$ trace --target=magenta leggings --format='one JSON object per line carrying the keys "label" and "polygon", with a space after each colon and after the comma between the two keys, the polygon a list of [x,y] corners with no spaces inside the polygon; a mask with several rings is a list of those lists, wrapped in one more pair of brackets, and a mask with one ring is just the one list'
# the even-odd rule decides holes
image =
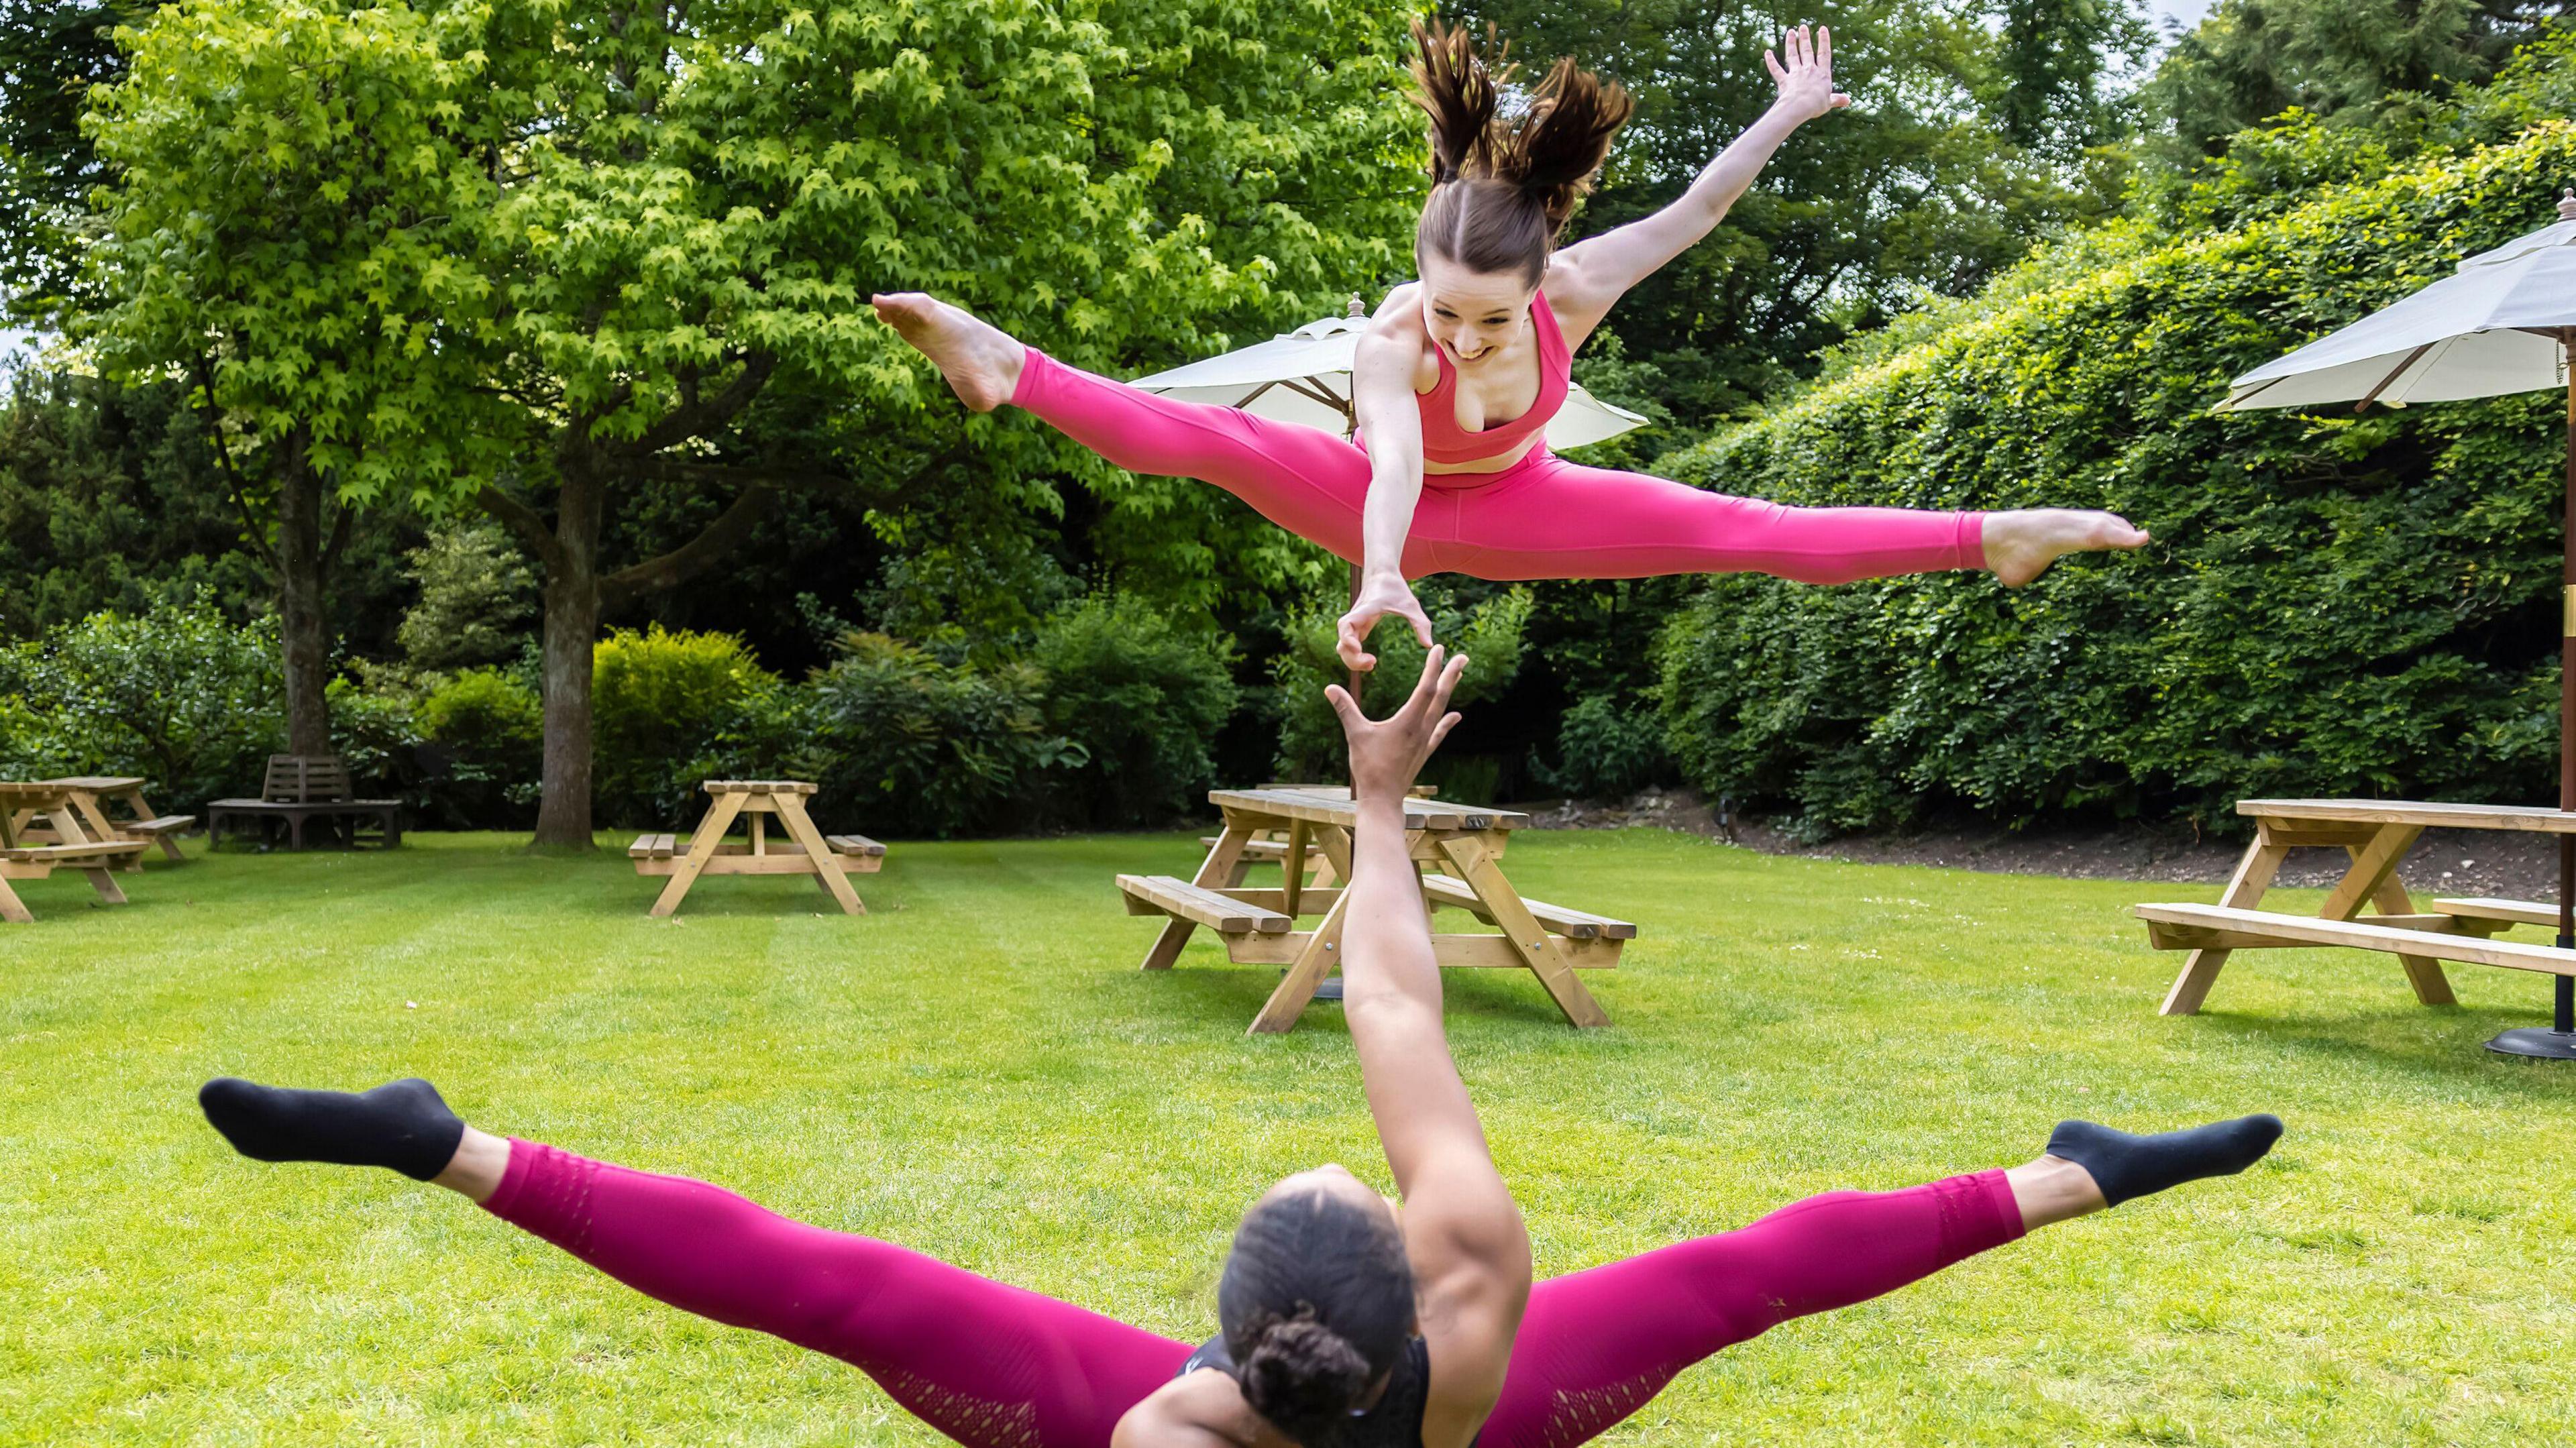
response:
{"label": "magenta leggings", "polygon": [[[1498,581],[1756,571],[1816,584],[1983,566],[1982,514],[1859,507],[1803,508],[1709,492],[1652,476],[1583,466],[1559,459],[1542,444],[1501,473],[1427,476],[1401,562],[1407,577],[1450,571]],[[1255,416],[1237,409],[1165,398],[1064,365],[1031,347],[1012,401],[1120,467],[1139,473],[1188,477],[1222,486],[1271,521],[1351,562],[1362,562],[1362,510],[1372,470],[1361,446],[1315,428]]]}
{"label": "magenta leggings", "polygon": [[[909,1412],[969,1448],[1107,1448],[1119,1417],[1177,1373],[1192,1347],[874,1239],[802,1225],[700,1181],[634,1171],[514,1139],[505,1178],[485,1208],[651,1297],[718,1322],[765,1332],[860,1367]],[[1833,1192],[1800,1201],[1747,1226],[1537,1284],[1480,1448],[1565,1448],[1592,1438],[1638,1409],[1685,1367],[1788,1319],[1869,1300],[2022,1234],[2020,1213],[1999,1169],[1887,1193]]]}

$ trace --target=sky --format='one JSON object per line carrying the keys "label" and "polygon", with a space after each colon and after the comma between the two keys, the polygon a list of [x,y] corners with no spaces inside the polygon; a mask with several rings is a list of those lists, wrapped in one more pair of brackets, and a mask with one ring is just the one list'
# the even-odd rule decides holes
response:
{"label": "sky", "polygon": [[2150,11],[2160,22],[2167,17],[2177,21],[2186,29],[2196,26],[2205,15],[2209,7],[2209,0],[2153,0]]}

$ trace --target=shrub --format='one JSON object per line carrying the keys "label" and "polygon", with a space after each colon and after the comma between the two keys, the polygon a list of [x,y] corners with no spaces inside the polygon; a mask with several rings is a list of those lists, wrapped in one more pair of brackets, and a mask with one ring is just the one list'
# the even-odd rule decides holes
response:
{"label": "shrub", "polygon": [[146,777],[161,808],[198,813],[207,799],[258,790],[269,754],[283,749],[283,699],[279,644],[273,620],[235,626],[202,599],[191,604],[163,604],[138,617],[100,612],[9,650],[0,695],[12,696],[13,775],[128,774]]}
{"label": "shrub", "polygon": [[1044,714],[1049,730],[1078,747],[1085,762],[1079,769],[1057,772],[1054,791],[1058,818],[1091,828],[1162,825],[1201,803],[1215,771],[1209,745],[1236,705],[1232,650],[1226,640],[1194,638],[1176,629],[1169,618],[1134,598],[1096,596],[1051,615],[1039,628],[1031,659],[1045,678]]}
{"label": "shrub", "polygon": [[1572,797],[1622,797],[1676,777],[1676,765],[1664,742],[1665,724],[1652,700],[1621,701],[1608,694],[1586,694],[1561,716],[1557,742],[1558,766],[1533,760],[1531,773],[1542,785]]}
{"label": "shrub", "polygon": [[642,633],[617,629],[595,646],[593,698],[594,806],[603,822],[627,824],[685,824],[703,777],[693,777],[695,759],[740,699],[776,687],[777,679],[759,666],[739,639],[723,633],[669,632],[656,624]]}
{"label": "shrub", "polygon": [[2159,536],[2146,556],[2069,559],[2020,593],[1962,574],[1813,589],[1747,576],[1716,578],[1664,632],[1661,701],[1670,743],[1687,779],[1704,789],[1790,802],[1817,831],[1901,823],[1927,805],[1960,801],[2012,823],[2049,811],[2182,812],[2225,827],[2236,797],[2265,794],[2421,794],[2477,800],[2545,798],[2552,757],[2563,397],[2545,394],[2377,412],[2211,412],[2230,377],[2419,287],[2550,216],[2557,182],[2576,165],[2576,126],[2542,123],[2510,143],[2428,158],[2220,229],[2096,250],[2103,264],[2028,287],[2006,279],[2006,301],[1962,307],[1957,323],[1837,376],[1767,416],[1665,461],[1679,479],[1799,503],[1991,508],[2054,504],[2119,509]]}
{"label": "shrub", "polygon": [[520,826],[529,822],[537,797],[542,758],[542,707],[537,690],[517,675],[498,669],[469,669],[438,685],[419,703],[419,726],[433,753],[432,803],[440,815],[460,827]]}
{"label": "shrub", "polygon": [[[1346,673],[1335,650],[1337,621],[1349,603],[1338,584],[1308,599],[1291,612],[1286,647],[1271,666],[1282,723],[1278,768],[1285,779],[1338,779],[1346,767],[1341,727],[1323,693],[1326,685],[1345,682]],[[1524,632],[1534,601],[1526,586],[1493,591],[1471,580],[1417,580],[1417,596],[1432,619],[1436,639],[1472,661],[1451,700],[1459,708],[1499,694],[1518,672],[1524,653]],[[1376,715],[1395,708],[1418,680],[1426,652],[1401,620],[1386,620],[1374,634],[1369,646],[1379,662],[1365,684],[1365,706]],[[1426,771],[1425,780],[1450,789],[1444,768],[1461,768],[1461,757],[1444,753]],[[1472,772],[1486,782],[1499,776],[1499,766],[1480,765]]]}
{"label": "shrub", "polygon": [[802,757],[815,767],[795,774],[821,783],[827,810],[863,832],[937,836],[1027,827],[1029,796],[1039,770],[1080,764],[1080,750],[1045,729],[1042,675],[1018,662],[987,667],[945,663],[916,647],[880,634],[852,633],[839,642],[840,657],[787,700],[757,700],[737,713],[736,734],[764,734],[791,766]]}

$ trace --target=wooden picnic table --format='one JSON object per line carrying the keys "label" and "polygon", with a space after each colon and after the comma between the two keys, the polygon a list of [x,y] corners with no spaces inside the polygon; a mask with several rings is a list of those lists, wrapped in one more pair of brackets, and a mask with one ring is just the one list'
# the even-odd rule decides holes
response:
{"label": "wooden picnic table", "polygon": [[[1120,875],[1117,880],[1129,914],[1165,916],[1167,921],[1141,964],[1144,970],[1169,969],[1197,927],[1214,929],[1235,964],[1285,965],[1287,972],[1249,1027],[1251,1033],[1287,1032],[1338,962],[1347,892],[1348,881],[1357,810],[1346,789],[1298,787],[1211,791],[1225,822],[1194,877]],[[1500,929],[1501,933],[1434,933],[1434,955],[1442,967],[1529,969],[1573,1026],[1605,1026],[1609,1019],[1574,972],[1614,966],[1634,924],[1523,898],[1499,867],[1511,832],[1527,823],[1526,814],[1416,797],[1405,801],[1407,844],[1421,881],[1426,910],[1461,909]],[[1283,867],[1279,888],[1246,886],[1249,869],[1268,860]],[[1312,929],[1296,928],[1305,914],[1322,917]]]}
{"label": "wooden picnic table", "polygon": [[54,783],[0,782],[0,921],[31,924],[33,917],[10,885],[10,880],[47,878],[57,867],[80,870],[107,904],[126,904],[127,898],[112,877],[115,870],[140,855],[148,846],[139,839],[91,839],[72,800],[72,792]]}
{"label": "wooden picnic table", "polygon": [[[80,817],[89,840],[138,840],[157,845],[172,860],[184,860],[174,834],[195,822],[195,815],[161,816],[147,801],[142,790],[147,782],[143,777],[83,776],[36,781],[38,785],[66,790],[72,810]],[[28,838],[34,842],[61,842],[48,825],[31,826]],[[109,805],[123,806],[133,817],[123,821],[113,819]],[[141,852],[137,852],[124,869],[141,870]]]}
{"label": "wooden picnic table", "polygon": [[[712,802],[685,846],[672,833],[639,836],[628,851],[639,875],[671,877],[648,913],[656,918],[672,915],[700,875],[806,874],[850,915],[866,913],[845,871],[876,872],[881,866],[886,847],[861,835],[822,836],[808,815],[804,800],[818,791],[813,782],[709,780],[702,785]],[[747,818],[748,839],[740,844],[724,838],[738,818]],[[766,821],[775,815],[790,838],[771,842]]]}
{"label": "wooden picnic table", "polygon": [[[2555,904],[2482,898],[2436,899],[2418,906],[2398,876],[2402,859],[2427,827],[2576,835],[2576,813],[2549,808],[2344,799],[2240,801],[2237,812],[2255,820],[2256,832],[2217,905],[2143,904],[2134,907],[2156,948],[2189,951],[2160,1014],[2187,1015],[2199,1010],[2223,965],[2235,950],[2345,946],[2395,955],[2421,1004],[2452,1005],[2454,999],[2442,960],[2576,976],[2576,950],[2493,938],[2517,923],[2555,927],[2559,913]],[[2290,849],[2307,847],[2341,848],[2350,866],[2314,917],[2258,908]]]}

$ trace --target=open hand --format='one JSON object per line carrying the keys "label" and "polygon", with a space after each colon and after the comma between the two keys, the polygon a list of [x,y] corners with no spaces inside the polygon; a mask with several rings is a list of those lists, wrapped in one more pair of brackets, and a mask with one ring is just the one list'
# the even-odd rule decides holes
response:
{"label": "open hand", "polygon": [[1764,62],[1780,88],[1779,106],[1803,122],[1851,105],[1850,97],[1833,89],[1830,30],[1821,26],[1812,30],[1803,24],[1785,34],[1782,47],[1788,56],[1786,66],[1767,48]]}
{"label": "open hand", "polygon": [[1468,661],[1464,655],[1448,660],[1442,647],[1430,647],[1419,682],[1405,705],[1384,721],[1370,721],[1341,685],[1329,685],[1325,692],[1345,730],[1355,799],[1403,798],[1424,763],[1462,716],[1446,708]]}
{"label": "open hand", "polygon": [[1430,647],[1434,636],[1429,618],[1399,573],[1365,573],[1351,608],[1338,622],[1337,652],[1345,667],[1355,672],[1373,671],[1377,660],[1364,646],[1380,619],[1393,614],[1408,621],[1422,644]]}

